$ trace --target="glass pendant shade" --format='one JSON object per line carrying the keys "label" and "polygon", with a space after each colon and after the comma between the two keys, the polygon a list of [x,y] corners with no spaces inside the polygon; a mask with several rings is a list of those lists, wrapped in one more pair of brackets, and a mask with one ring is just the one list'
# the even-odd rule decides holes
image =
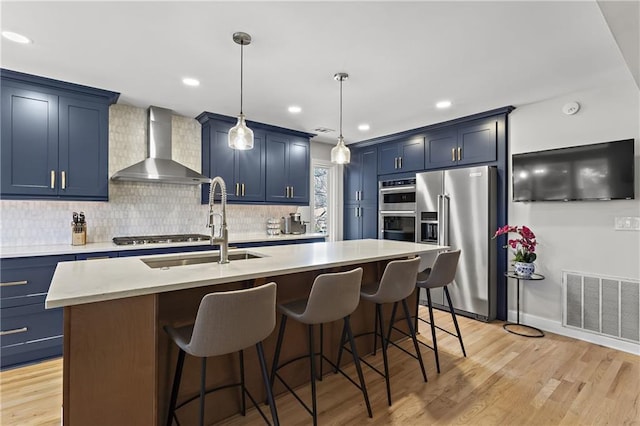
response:
{"label": "glass pendant shade", "polygon": [[344,144],[344,140],[342,136],[338,137],[338,142],[335,147],[332,148],[331,153],[331,162],[338,164],[348,164],[350,161],[350,149]]}
{"label": "glass pendant shade", "polygon": [[228,137],[228,144],[230,148],[240,150],[246,150],[253,149],[254,145],[254,134],[252,130],[247,127],[245,120],[245,116],[243,114],[239,114],[237,124],[229,130]]}

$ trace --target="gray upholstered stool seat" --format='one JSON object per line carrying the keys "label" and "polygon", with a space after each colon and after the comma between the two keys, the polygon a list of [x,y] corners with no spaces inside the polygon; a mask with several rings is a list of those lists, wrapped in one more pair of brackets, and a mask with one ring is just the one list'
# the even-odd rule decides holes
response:
{"label": "gray upholstered stool seat", "polygon": [[[323,361],[327,362],[360,389],[364,398],[369,417],[373,416],[360,364],[360,360],[356,351],[350,324],[350,316],[358,306],[363,269],[357,268],[346,272],[321,274],[315,278],[308,298],[278,305],[278,311],[282,314],[281,321],[271,374],[271,386],[277,377],[311,415],[313,419],[313,424],[317,425],[316,366],[315,356],[320,355],[320,379],[322,375],[322,365]],[[343,319],[342,341],[347,335],[351,344],[351,351],[359,380],[359,385],[328,359],[324,356],[322,347],[323,337],[323,324]],[[278,373],[279,369],[288,365],[293,362],[308,357],[310,365],[310,376],[312,399],[312,408],[310,409]],[[308,326],[308,353],[304,355],[279,364],[280,353],[288,317]],[[314,325],[320,325],[320,353],[316,353],[314,346]]]}
{"label": "gray upholstered stool seat", "polygon": [[[271,411],[272,420],[275,425],[279,424],[276,407],[273,398],[263,350],[262,342],[273,330],[275,326],[276,284],[272,282],[255,288],[232,291],[211,293],[204,296],[199,306],[194,324],[178,328],[165,325],[165,330],[178,347],[179,351],[166,424],[169,426],[174,422],[175,410],[200,397],[200,425],[204,424],[204,398],[207,393],[233,386],[242,387],[241,409],[244,416],[246,408],[245,395],[250,398],[266,422],[271,424],[255,400],[245,387],[243,350],[251,346],[256,346],[262,374]],[[206,361],[207,357],[229,354],[239,352],[240,368],[240,382],[206,390]],[[201,381],[199,394],[176,405],[184,361],[185,354],[202,358]]]}
{"label": "gray upholstered stool seat", "polygon": [[[391,396],[389,370],[387,350],[389,344],[394,345],[418,360],[423,378],[427,381],[426,373],[417,341],[414,326],[412,322],[406,299],[414,292],[416,279],[421,258],[417,257],[412,259],[391,261],[386,266],[380,282],[363,286],[360,292],[361,300],[376,304],[376,311],[374,329],[374,356],[376,350],[377,340],[380,336],[384,365],[384,372],[380,371],[364,359],[363,362],[385,378],[388,404],[392,405]],[[415,355],[408,352],[390,340],[391,331],[394,325],[398,303],[402,304],[409,333],[414,345]],[[392,313],[387,331],[382,313],[382,304],[393,303]],[[342,352],[340,352],[338,358],[339,363]]]}
{"label": "gray upholstered stool seat", "polygon": [[[440,368],[437,344],[436,328],[458,338],[463,354],[466,358],[466,352],[463,343],[462,338],[450,295],[447,286],[454,280],[461,251],[456,249],[456,251],[442,252],[438,254],[432,268],[428,268],[418,274],[416,285],[419,288],[424,288],[426,291],[430,320],[428,321],[418,316],[416,307],[416,318],[430,325],[432,334],[433,347],[428,346],[434,351],[437,370],[440,374]],[[445,294],[456,331],[455,334],[447,330],[435,325],[431,294],[430,290],[436,288],[442,287]]]}

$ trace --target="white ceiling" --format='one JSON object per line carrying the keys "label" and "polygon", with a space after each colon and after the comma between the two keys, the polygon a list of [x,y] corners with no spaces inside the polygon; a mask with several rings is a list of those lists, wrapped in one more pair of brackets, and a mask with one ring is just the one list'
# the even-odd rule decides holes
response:
{"label": "white ceiling", "polygon": [[[204,111],[236,116],[239,111],[240,47],[231,40],[234,31],[247,31],[254,39],[245,49],[244,113],[251,120],[309,132],[318,127],[339,128],[339,83],[332,78],[336,72],[348,72],[351,78],[343,84],[344,114],[343,134],[348,143],[422,126],[509,105],[517,106],[584,89],[633,78],[595,1],[545,2],[397,2],[121,2],[13,2],[1,1],[1,28],[24,34],[35,42],[25,46],[1,39],[1,67],[120,92],[119,103],[143,107],[155,105],[173,109],[177,114],[193,117]],[[181,79],[187,75],[202,81],[198,88],[183,86]],[[450,99],[454,105],[448,110],[435,109],[436,101]],[[315,140],[335,142],[338,131],[318,136]],[[287,112],[288,105],[301,105],[302,113],[294,115]],[[372,126],[370,132],[359,132],[356,125],[367,122]]]}

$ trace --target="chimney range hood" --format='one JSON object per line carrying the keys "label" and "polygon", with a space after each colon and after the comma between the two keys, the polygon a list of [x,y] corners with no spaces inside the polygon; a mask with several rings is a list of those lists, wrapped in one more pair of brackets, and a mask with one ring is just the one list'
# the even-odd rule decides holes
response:
{"label": "chimney range hood", "polygon": [[126,181],[183,184],[190,184],[195,185],[203,183],[210,183],[210,179],[203,175],[171,159],[172,131],[172,111],[168,109],[152,106],[148,110],[148,146],[147,159],[117,172],[110,179],[114,181]]}

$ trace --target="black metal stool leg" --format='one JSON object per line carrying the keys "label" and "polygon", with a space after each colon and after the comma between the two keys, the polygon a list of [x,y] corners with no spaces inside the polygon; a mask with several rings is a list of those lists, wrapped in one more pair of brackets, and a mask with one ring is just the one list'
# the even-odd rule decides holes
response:
{"label": "black metal stool leg", "polygon": [[310,372],[311,385],[312,401],[312,409],[313,425],[317,426],[317,411],[316,388],[316,378],[315,363],[314,344],[313,325],[308,325],[308,340],[309,350]]}
{"label": "black metal stool leg", "polygon": [[360,383],[360,386],[365,402],[367,408],[368,416],[372,419],[372,412],[365,383],[363,374],[352,331],[350,325],[350,317],[348,316],[344,318],[345,328],[347,331],[351,348],[351,352],[358,375]]}
{"label": "black metal stool leg", "polygon": [[403,298],[402,303],[403,307],[408,328],[409,328],[418,360],[420,365],[421,370],[425,383],[427,380],[426,372],[425,370],[419,347],[416,336],[415,330],[413,327],[408,306],[407,300]]}
{"label": "black metal stool leg", "polygon": [[429,289],[427,287],[426,291],[428,302],[428,306],[430,318],[430,323],[432,335],[433,347],[433,351],[434,351],[437,370],[438,373],[440,373],[439,354],[438,355],[437,340],[436,334],[435,321],[433,311],[431,294]]}
{"label": "black metal stool leg", "polygon": [[338,368],[340,367],[341,361],[342,356],[344,348],[344,344],[346,344],[346,335],[347,333],[346,326],[343,326],[343,329],[340,341],[340,344],[337,358],[336,367],[334,371],[335,374],[339,373],[338,372]]}
{"label": "black metal stool leg", "polygon": [[320,364],[319,369],[319,381],[322,381],[323,371],[323,343],[324,337],[323,328],[323,324],[320,324],[320,355],[319,360]]}
{"label": "black metal stool leg", "polygon": [[256,347],[257,351],[261,369],[262,376],[266,391],[268,404],[269,404],[273,422],[274,426],[279,426],[279,421],[276,408],[269,376],[267,369],[263,346],[262,342],[257,342]]}
{"label": "black metal stool leg", "polygon": [[179,351],[174,378],[171,395],[169,409],[167,417],[166,426],[171,426],[173,422],[173,418],[175,413],[175,408],[177,400],[180,384],[181,377],[184,363],[185,353],[181,348]]}
{"label": "black metal stool leg", "polygon": [[454,324],[460,344],[464,357],[466,357],[466,352],[464,347],[462,338],[461,334],[455,313],[447,286],[444,286],[444,290],[449,306]]}
{"label": "black metal stool leg", "polygon": [[375,356],[377,351],[378,328],[379,324],[379,312],[377,308],[375,309],[374,330],[374,337],[373,356]]}
{"label": "black metal stool leg", "polygon": [[[378,320],[378,324],[380,331],[381,342],[383,356],[384,368],[384,375],[386,386],[388,405],[392,406],[389,372],[387,352],[388,342],[388,335],[385,339],[384,332],[384,322],[382,314],[382,309],[381,304],[376,304],[376,309]],[[393,320],[393,314],[392,316],[392,322]],[[389,323],[393,325],[393,322]],[[395,308],[394,311],[395,314]]]}
{"label": "black metal stool leg", "polygon": [[203,357],[201,362],[202,368],[201,367],[200,400],[200,414],[199,425],[204,426],[205,399],[206,391],[206,357]]}
{"label": "black metal stool leg", "polygon": [[243,350],[240,350],[239,353],[240,368],[241,382],[241,412],[242,416],[246,416],[246,401],[245,378],[244,361],[244,357]]}
{"label": "black metal stool leg", "polygon": [[270,378],[270,383],[272,388],[273,388],[275,380],[276,371],[278,367],[278,363],[286,325],[287,319],[287,315],[281,315],[281,321],[275,350],[272,368]]}

